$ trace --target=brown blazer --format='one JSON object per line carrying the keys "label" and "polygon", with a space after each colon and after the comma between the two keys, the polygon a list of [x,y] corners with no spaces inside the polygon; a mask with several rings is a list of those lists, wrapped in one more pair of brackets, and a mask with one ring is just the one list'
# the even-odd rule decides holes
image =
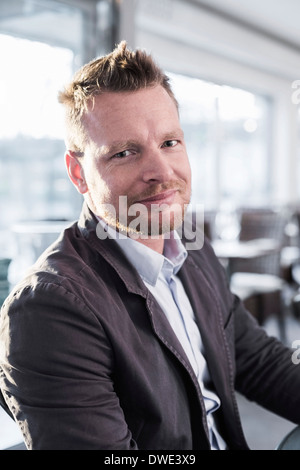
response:
{"label": "brown blazer", "polygon": [[[0,363],[0,386],[7,402],[22,430],[28,449],[108,449],[193,450],[209,448],[203,398],[196,378],[186,356],[158,304],[120,250],[114,240],[98,240],[96,233],[96,220],[85,204],[80,220],[62,233],[58,241],[39,259],[24,282],[20,284],[7,300],[2,310],[0,329],[1,352]],[[247,449],[241,426],[234,389],[296,423],[300,423],[300,369],[291,362],[291,352],[274,339],[268,337],[228,289],[225,275],[209,244],[205,244],[200,251],[191,251],[179,274],[192,304],[201,333],[207,362],[215,389],[221,400],[221,409],[217,412],[221,432],[230,449]]]}

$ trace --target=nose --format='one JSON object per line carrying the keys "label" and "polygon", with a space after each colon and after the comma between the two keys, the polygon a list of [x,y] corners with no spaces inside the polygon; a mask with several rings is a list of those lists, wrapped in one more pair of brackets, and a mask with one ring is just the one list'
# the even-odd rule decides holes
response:
{"label": "nose", "polygon": [[172,163],[172,157],[162,150],[164,149],[154,149],[144,154],[142,165],[142,175],[144,183],[162,183],[171,180],[174,176],[174,171]]}

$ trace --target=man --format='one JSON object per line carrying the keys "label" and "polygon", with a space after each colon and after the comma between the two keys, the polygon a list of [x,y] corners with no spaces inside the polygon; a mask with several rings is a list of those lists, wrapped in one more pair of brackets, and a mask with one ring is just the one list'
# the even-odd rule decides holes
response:
{"label": "man", "polygon": [[1,314],[1,389],[6,402],[22,431],[28,449],[124,449],[165,450],[248,449],[242,430],[235,395],[235,389],[273,411],[300,424],[300,397],[296,391],[300,385],[300,370],[292,363],[291,352],[275,339],[267,336],[227,287],[226,277],[207,241],[200,250],[186,250],[179,234],[191,190],[191,174],[176,102],[166,76],[146,53],[139,51],[131,52],[123,41],[112,53],[83,67],[59,97],[66,110],[67,138],[66,166],[71,180],[85,200],[80,220],[62,233],[61,237],[39,259],[26,278],[7,299]]}

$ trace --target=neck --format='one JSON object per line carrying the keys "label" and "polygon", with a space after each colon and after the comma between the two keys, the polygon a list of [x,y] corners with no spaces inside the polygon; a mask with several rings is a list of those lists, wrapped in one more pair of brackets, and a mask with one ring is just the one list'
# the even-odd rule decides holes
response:
{"label": "neck", "polygon": [[[146,246],[159,253],[160,254],[162,254],[164,249],[164,235],[160,235],[160,236],[143,238],[136,237],[132,237],[134,240]],[[113,225],[110,225],[105,219],[98,216],[97,216],[99,221],[102,221],[108,227],[114,231],[119,232],[118,228]],[[128,233],[120,232],[127,236],[131,237]]]}

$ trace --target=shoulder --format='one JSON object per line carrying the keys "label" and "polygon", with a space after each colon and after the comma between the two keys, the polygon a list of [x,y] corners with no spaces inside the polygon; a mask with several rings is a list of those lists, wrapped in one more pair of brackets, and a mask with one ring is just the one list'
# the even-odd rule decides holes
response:
{"label": "shoulder", "polygon": [[207,237],[204,236],[202,244],[199,248],[196,245],[196,249],[189,249],[187,244],[185,244],[188,252],[188,258],[192,263],[196,264],[198,268],[206,272],[206,277],[212,278],[215,282],[218,281],[222,283],[224,282],[227,283],[227,277],[224,269],[215,253],[210,241]]}
{"label": "shoulder", "polygon": [[91,283],[91,278],[95,270],[94,266],[101,264],[100,256],[91,247],[88,242],[81,234],[76,223],[63,231],[59,237],[39,258],[34,265],[30,267],[22,280],[14,287],[2,306],[2,311],[7,311],[13,308],[23,312],[29,304],[33,309],[33,304],[58,306],[58,302],[61,306],[68,305],[78,305],[82,302],[81,308],[86,309],[83,292],[85,285]]}
{"label": "shoulder", "polygon": [[217,257],[209,240],[205,237],[203,245],[200,249],[188,251],[188,256],[185,263],[186,276],[190,277],[192,282],[197,286],[198,291],[203,293],[203,289],[210,293],[210,298],[214,300],[218,305],[226,321],[227,318],[231,311],[235,308],[236,298],[230,289],[228,277],[224,268]]}

